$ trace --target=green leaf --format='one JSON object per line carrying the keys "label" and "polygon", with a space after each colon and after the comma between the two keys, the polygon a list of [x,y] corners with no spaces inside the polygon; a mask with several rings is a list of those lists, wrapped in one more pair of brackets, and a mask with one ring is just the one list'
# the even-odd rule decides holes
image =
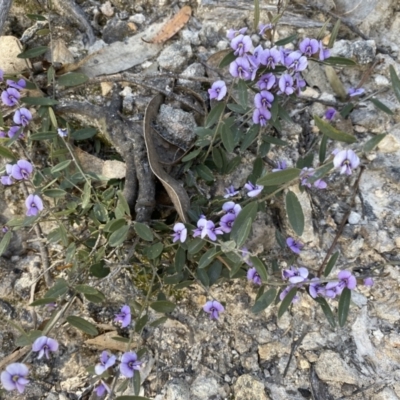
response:
{"label": "green leaf", "polygon": [[78,285],[76,285],[75,288],[78,292],[85,294],[94,294],[98,293],[98,290],[88,285],[80,284]]}
{"label": "green leaf", "polygon": [[79,140],[83,140],[88,139],[96,135],[97,133],[97,129],[88,127],[89,128],[85,128],[77,130],[71,133],[71,137],[74,139]]}
{"label": "green leaf", "polygon": [[393,66],[391,65],[389,66],[390,76],[394,93],[400,103],[400,80]]}
{"label": "green leaf", "polygon": [[12,237],[12,230],[11,232],[10,230],[6,232],[2,239],[0,243],[0,256],[4,253],[8,246]]}
{"label": "green leaf", "polygon": [[314,154],[312,153],[311,153],[307,155],[307,156],[299,158],[296,164],[296,167],[300,169],[304,168],[305,167],[312,167],[313,163]]}
{"label": "green leaf", "polygon": [[57,298],[53,297],[54,298],[48,297],[50,298],[45,298],[39,299],[29,304],[29,306],[35,307],[36,306],[40,306],[52,303],[55,303],[57,300]]}
{"label": "green leaf", "polygon": [[265,136],[262,138],[264,142],[280,146],[287,146],[288,144],[289,143],[285,141],[275,137],[271,136]]}
{"label": "green leaf", "polygon": [[44,21],[48,20],[42,15],[36,14],[26,14],[26,16],[30,19],[34,21]]}
{"label": "green leaf", "polygon": [[59,103],[58,101],[50,98],[42,97],[23,97],[21,100],[23,103],[31,105],[51,106],[56,105]]}
{"label": "green leaf", "polygon": [[130,211],[129,206],[125,197],[122,192],[123,191],[117,191],[118,203],[118,208],[120,208],[126,215],[130,216]]}
{"label": "green leaf", "polygon": [[352,66],[357,66],[357,63],[354,61],[350,59],[343,57],[329,57],[328,59],[324,60],[323,64],[324,63],[331,65]]}
{"label": "green leaf", "polygon": [[329,171],[333,169],[334,166],[332,161],[328,163],[327,164],[317,168],[312,176],[308,178],[308,181],[311,183],[315,182],[316,180],[321,178],[326,175]]}
{"label": "green leaf", "polygon": [[283,171],[271,172],[257,180],[257,184],[264,186],[274,186],[284,184],[289,182],[299,177],[301,171],[297,168],[289,168]]}
{"label": "green leaf", "polygon": [[278,229],[275,230],[275,235],[278,245],[283,249],[285,249],[287,247],[286,243],[286,239]]}
{"label": "green leaf", "polygon": [[263,282],[267,282],[268,278],[268,276],[266,268],[264,264],[258,257],[252,256],[251,255],[250,259],[253,264],[262,281]]}
{"label": "green leaf", "polygon": [[347,288],[344,288],[340,297],[338,307],[338,314],[339,326],[342,327],[345,325],[348,315],[350,306],[351,296],[351,290]]}
{"label": "green leaf", "polygon": [[104,227],[104,232],[110,232],[110,233],[114,232],[124,226],[128,224],[127,223],[126,219],[122,218],[118,218],[120,219],[110,220]]}
{"label": "green leaf", "polygon": [[291,226],[298,236],[302,236],[304,229],[304,215],[299,201],[296,195],[292,191],[288,191],[286,195],[286,209],[289,221]]}
{"label": "green leaf", "polygon": [[211,110],[207,117],[205,125],[205,128],[207,128],[211,127],[214,123],[218,121],[218,120],[221,116],[225,108],[225,103],[223,102],[221,102],[217,104]]}
{"label": "green leaf", "polygon": [[258,135],[259,133],[259,125],[253,124],[244,137],[240,148],[240,151],[243,152],[252,144]]}
{"label": "green leaf", "polygon": [[296,294],[298,289],[299,288],[295,287],[293,288],[292,288],[282,301],[279,308],[278,313],[278,318],[280,318],[286,311],[292,302],[292,301]]}
{"label": "green leaf", "polygon": [[241,161],[241,156],[237,156],[235,157],[229,161],[225,169],[225,174],[227,174],[231,173],[234,169],[240,165]]}
{"label": "green leaf", "polygon": [[139,371],[135,370],[134,371],[133,382],[134,394],[137,395],[140,393],[141,382],[140,373]]}
{"label": "green leaf", "polygon": [[91,192],[91,186],[89,182],[85,182],[83,193],[82,202],[82,208],[84,209],[89,205]]}
{"label": "green leaf", "polygon": [[222,268],[222,264],[219,260],[215,260],[210,266],[209,270],[208,268],[208,273],[210,286],[211,286],[215,283],[216,283],[219,278],[221,274]]}
{"label": "green leaf", "polygon": [[234,55],[234,51],[232,51],[225,55],[225,56],[222,60],[219,65],[219,68],[223,68],[229,65],[235,60],[236,60],[236,56]]}
{"label": "green leaf", "polygon": [[62,278],[58,278],[55,282],[53,286],[45,293],[44,297],[47,298],[57,298],[65,294],[68,290],[68,283]]}
{"label": "green leaf", "polygon": [[260,312],[265,309],[274,302],[275,298],[276,298],[277,292],[275,288],[270,288],[267,292],[263,293],[257,300],[251,310],[255,314]]}
{"label": "green leaf", "polygon": [[156,327],[165,323],[168,319],[168,317],[162,317],[154,321],[150,324],[150,326],[155,327]]}
{"label": "green leaf", "polygon": [[352,103],[347,103],[342,109],[340,113],[340,115],[344,118],[346,118],[350,113],[353,109],[354,108],[354,104]]}
{"label": "green leaf", "polygon": [[138,236],[144,240],[149,241],[153,241],[154,237],[152,230],[145,224],[138,222],[136,222],[134,226],[134,229]]}
{"label": "green leaf", "polygon": [[276,42],[275,43],[276,46],[283,46],[290,43],[295,42],[293,41],[297,40],[298,36],[299,35],[295,34],[288,37],[282,39]]}
{"label": "green leaf", "polygon": [[213,247],[212,248],[205,252],[201,257],[199,261],[198,268],[201,269],[207,267],[213,260],[216,254],[216,249],[217,248]]}
{"label": "green leaf", "polygon": [[107,210],[103,204],[101,203],[96,203],[93,208],[93,212],[96,218],[99,222],[106,222],[107,220],[108,215],[107,214]]}
{"label": "green leaf", "polygon": [[328,138],[326,135],[322,135],[322,137],[319,150],[319,161],[321,164],[325,161],[326,155],[326,150]]}
{"label": "green leaf", "polygon": [[200,281],[205,287],[209,287],[209,278],[207,272],[203,269],[197,269],[196,272],[197,277]]}
{"label": "green leaf", "polygon": [[181,247],[179,247],[177,251],[175,256],[175,260],[174,264],[176,272],[178,272],[178,273],[182,271],[185,265],[186,261],[186,251]]}
{"label": "green leaf", "polygon": [[11,160],[16,161],[16,158],[12,152],[8,149],[6,147],[0,146],[0,156]]}
{"label": "green leaf", "polygon": [[109,275],[110,273],[110,269],[106,267],[105,266],[104,261],[91,265],[89,270],[91,274],[92,275],[100,279],[105,277]]}
{"label": "green leaf", "polygon": [[195,237],[188,245],[188,253],[192,255],[196,254],[197,253],[204,247],[206,243],[207,242],[200,238]]}
{"label": "green leaf", "polygon": [[202,149],[200,148],[189,153],[184,157],[182,158],[182,162],[186,162],[191,160],[195,158],[201,153]]}
{"label": "green leaf", "polygon": [[254,0],[254,24],[253,26],[255,31],[258,28],[260,19],[260,7],[259,0]]}
{"label": "green leaf", "polygon": [[196,167],[196,170],[199,176],[207,182],[212,182],[215,180],[214,176],[212,172],[206,165],[202,164]]}
{"label": "green leaf", "polygon": [[336,327],[335,317],[328,303],[325,299],[321,297],[318,297],[314,299],[316,302],[320,304],[321,308],[327,319],[330,325],[334,328]]}
{"label": "green leaf", "polygon": [[239,100],[239,104],[244,108],[247,108],[248,104],[248,89],[247,85],[244,80],[240,79],[239,80],[237,86]]}
{"label": "green leaf", "polygon": [[230,104],[227,104],[227,108],[236,113],[241,114],[245,114],[247,111],[248,110],[240,105],[232,103],[228,103]]}
{"label": "green leaf", "polygon": [[29,139],[32,140],[44,140],[53,139],[57,137],[57,133],[55,132],[39,132],[41,133],[30,134]]}
{"label": "green leaf", "polygon": [[390,115],[394,115],[394,112],[384,104],[382,102],[375,98],[370,98],[369,101],[371,101],[374,105],[377,108],[386,113]]}
{"label": "green leaf", "polygon": [[136,321],[135,326],[135,332],[140,333],[143,328],[144,328],[147,323],[149,319],[147,314],[145,315]]}
{"label": "green leaf", "polygon": [[68,316],[66,319],[69,324],[86,333],[92,336],[97,336],[98,332],[95,326],[89,322],[82,318],[77,316]]}
{"label": "green leaf", "polygon": [[242,247],[249,235],[251,228],[252,222],[254,221],[257,211],[258,205],[257,207],[257,202],[251,202],[242,209],[235,220],[230,234],[230,238],[236,242],[237,249],[238,248]]}
{"label": "green leaf", "polygon": [[48,196],[46,197],[57,198],[64,197],[67,193],[67,192],[61,189],[48,189],[43,191],[43,195]]}
{"label": "green leaf", "polygon": [[57,81],[60,86],[64,86],[69,87],[79,85],[84,83],[89,79],[85,74],[81,73],[76,73],[72,72],[64,75],[59,76],[57,80]]}
{"label": "green leaf", "polygon": [[109,240],[109,246],[114,247],[116,247],[122,244],[126,239],[128,235],[129,229],[130,228],[127,224],[111,234]]}
{"label": "green leaf", "polygon": [[364,144],[363,149],[364,152],[368,152],[374,149],[386,136],[386,134],[380,134],[375,136],[369,140]]}
{"label": "green leaf", "polygon": [[357,141],[356,137],[355,137],[344,132],[340,131],[335,128],[329,123],[323,120],[319,117],[315,115],[314,118],[315,123],[321,132],[331,139],[347,143],[353,143]]}
{"label": "green leaf", "polygon": [[39,46],[25,51],[17,55],[17,58],[20,58],[25,59],[37,57],[45,53],[48,49],[48,47],[46,46]]}
{"label": "green leaf", "polygon": [[71,164],[72,160],[67,160],[63,161],[51,168],[51,173],[53,174],[57,172],[61,171],[65,169]]}
{"label": "green leaf", "polygon": [[331,256],[328,262],[324,271],[324,276],[327,277],[331,272],[336,263],[340,253],[341,252],[337,251]]}
{"label": "green leaf", "polygon": [[49,34],[50,32],[50,30],[46,28],[45,29],[41,29],[36,32],[36,35],[39,36],[44,36]]}
{"label": "green leaf", "polygon": [[175,310],[176,305],[173,303],[172,302],[163,300],[164,301],[157,301],[150,304],[150,307],[157,312],[162,313],[170,313]]}
{"label": "green leaf", "polygon": [[224,146],[228,153],[232,153],[235,147],[235,143],[232,131],[231,130],[224,122],[221,127],[221,139]]}
{"label": "green leaf", "polygon": [[159,242],[151,246],[146,248],[144,252],[147,257],[152,260],[155,259],[161,255],[164,248],[163,244]]}
{"label": "green leaf", "polygon": [[333,47],[338,34],[340,27],[341,21],[342,20],[338,19],[335,24],[332,30],[328,45],[327,46],[328,48],[332,48]]}
{"label": "green leaf", "polygon": [[100,291],[96,291],[94,294],[84,293],[85,298],[91,302],[96,304],[100,304],[101,303],[106,299],[105,295],[101,292]]}
{"label": "green leaf", "polygon": [[221,150],[219,148],[215,147],[212,150],[212,156],[214,163],[218,169],[218,170],[222,170],[223,166],[224,166],[224,162],[223,158],[221,154]]}

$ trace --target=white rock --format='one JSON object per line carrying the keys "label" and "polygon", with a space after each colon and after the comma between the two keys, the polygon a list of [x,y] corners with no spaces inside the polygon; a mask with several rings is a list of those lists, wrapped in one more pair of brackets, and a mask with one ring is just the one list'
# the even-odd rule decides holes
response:
{"label": "white rock", "polygon": [[129,16],[129,21],[133,22],[139,25],[143,24],[146,20],[146,18],[143,14],[139,13],[140,14],[135,14],[130,17]]}
{"label": "white rock", "polygon": [[361,215],[353,211],[352,210],[349,216],[348,221],[350,224],[355,225],[359,223],[361,219]]}
{"label": "white rock", "polygon": [[322,353],[317,361],[315,370],[319,378],[324,381],[331,381],[343,383],[354,384],[360,384],[360,379],[358,375],[354,370],[349,367],[348,363],[344,360],[335,352],[329,350]]}

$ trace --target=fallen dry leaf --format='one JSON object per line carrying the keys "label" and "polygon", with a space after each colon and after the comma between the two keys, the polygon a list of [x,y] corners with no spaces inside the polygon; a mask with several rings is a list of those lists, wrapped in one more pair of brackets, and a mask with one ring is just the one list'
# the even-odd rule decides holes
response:
{"label": "fallen dry leaf", "polygon": [[[110,331],[112,332],[107,332],[96,337],[91,339],[88,339],[84,342],[88,345],[92,345],[102,350],[107,350],[105,349],[124,352],[127,350],[127,343],[118,340],[112,339],[116,337],[119,338],[116,332]],[[137,348],[139,345],[139,340],[133,339],[130,348]],[[121,339],[125,338],[120,337]]]}
{"label": "fallen dry leaf", "polygon": [[191,11],[192,11],[190,6],[184,6],[173,18],[166,23],[158,33],[150,42],[151,43],[159,44],[163,43],[176,34],[180,30],[182,29],[189,20],[191,16]]}
{"label": "fallen dry leaf", "polygon": [[23,48],[20,41],[16,37],[12,36],[0,36],[0,68],[7,74],[15,74],[19,73],[24,70],[33,68],[28,58],[27,59],[17,58],[17,55],[21,53]]}

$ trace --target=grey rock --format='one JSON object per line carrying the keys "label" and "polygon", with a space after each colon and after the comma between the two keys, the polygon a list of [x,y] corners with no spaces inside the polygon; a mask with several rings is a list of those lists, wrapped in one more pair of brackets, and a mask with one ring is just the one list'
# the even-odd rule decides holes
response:
{"label": "grey rock", "polygon": [[146,18],[142,13],[137,13],[139,14],[135,14],[130,17],[129,16],[129,20],[139,25],[143,24],[145,22]]}
{"label": "grey rock", "polygon": [[268,400],[269,398],[265,392],[264,384],[251,375],[247,374],[239,377],[234,386],[235,400]]}
{"label": "grey rock", "polygon": [[[182,76],[193,77],[203,77],[205,74],[205,69],[202,64],[198,63],[194,63],[190,65],[181,73]],[[200,90],[201,86],[201,82],[199,82],[191,80],[183,79],[179,79],[178,81],[178,85],[181,85],[189,88],[195,90]]]}
{"label": "grey rock", "polygon": [[45,399],[46,400],[59,400],[59,395],[57,393],[53,392],[49,393]]}
{"label": "grey rock", "polygon": [[181,45],[183,44],[176,42],[167,47],[162,51],[157,60],[161,68],[168,70],[177,72],[182,69],[183,65],[187,64],[188,60],[193,56],[193,52],[191,46],[188,44]]}
{"label": "grey rock", "polygon": [[351,120],[354,125],[359,125],[364,127],[370,132],[379,134],[382,133],[387,132],[388,126],[387,126],[390,118],[387,114],[377,111],[372,104],[364,108],[357,109],[353,111],[350,115]]}
{"label": "grey rock", "polygon": [[343,383],[355,384],[359,383],[359,379],[358,374],[354,370],[349,367],[347,362],[346,362],[335,352],[329,350],[322,353],[319,358],[316,364],[316,372],[319,378],[324,381],[331,381]]}
{"label": "grey rock", "polygon": [[352,210],[349,216],[348,221],[348,222],[353,225],[358,224],[361,220],[361,216],[360,214],[353,211]]}
{"label": "grey rock", "polygon": [[165,128],[161,133],[163,137],[170,142],[184,149],[188,149],[196,137],[194,130],[196,127],[196,123],[193,115],[180,109],[176,109],[168,105],[163,104],[160,108],[160,111],[157,118],[158,123]]}
{"label": "grey rock", "polygon": [[190,390],[189,386],[187,382],[181,379],[174,379],[170,381],[169,381],[166,386],[166,391],[164,399],[167,400],[190,400]]}
{"label": "grey rock", "polygon": [[346,40],[337,40],[339,41],[335,41],[333,48],[331,50],[331,55],[333,56],[337,56],[349,58],[352,58],[353,54],[353,49],[350,41]]}
{"label": "grey rock", "polygon": [[212,396],[216,396],[219,390],[219,386],[216,379],[212,377],[208,377],[198,376],[192,384],[190,388],[191,400],[194,396],[200,399],[208,399]]}
{"label": "grey rock", "polygon": [[336,10],[335,8],[335,13],[340,16],[344,16],[348,19],[350,19],[352,23],[357,24],[361,23],[367,16],[374,12],[375,8],[379,2],[379,0],[365,0],[358,2],[350,2],[347,0],[335,0]]}
{"label": "grey rock", "polygon": [[361,40],[353,43],[352,46],[353,54],[359,64],[366,64],[371,62],[375,59],[376,49],[376,44],[374,40]]}
{"label": "grey rock", "polygon": [[124,41],[125,38],[129,36],[133,33],[126,22],[122,21],[117,17],[114,17],[107,23],[103,30],[102,37],[105,43],[109,44],[113,43],[117,41]]}

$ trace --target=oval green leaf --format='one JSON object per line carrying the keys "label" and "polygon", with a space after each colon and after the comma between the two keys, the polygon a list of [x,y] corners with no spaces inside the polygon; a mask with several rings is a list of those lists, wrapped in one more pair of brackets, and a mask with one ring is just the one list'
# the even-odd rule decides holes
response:
{"label": "oval green leaf", "polygon": [[149,227],[145,224],[138,222],[136,222],[134,226],[134,229],[138,236],[144,240],[149,241],[153,241],[154,237],[153,233]]}
{"label": "oval green leaf", "polygon": [[342,327],[345,325],[348,315],[350,306],[351,296],[351,290],[347,288],[344,288],[340,297],[338,307],[338,314],[339,326]]}
{"label": "oval green leaf", "polygon": [[268,278],[268,276],[266,268],[264,264],[258,257],[252,256],[251,255],[250,259],[256,269],[256,270],[260,277],[263,282],[267,282]]}
{"label": "oval green leaf", "polygon": [[0,243],[0,256],[2,255],[7,248],[9,244],[12,237],[12,231],[8,230],[10,231],[6,232]]}
{"label": "oval green leaf", "polygon": [[206,243],[203,239],[195,237],[192,241],[188,243],[188,253],[193,255],[200,251],[204,246]]}
{"label": "oval green leaf", "polygon": [[278,318],[280,318],[286,311],[292,302],[292,301],[296,294],[298,289],[299,288],[296,287],[292,288],[282,301],[278,311]]}
{"label": "oval green leaf", "polygon": [[235,220],[230,234],[230,238],[235,241],[237,248],[242,247],[249,235],[251,228],[252,222],[254,221],[257,211],[258,205],[257,207],[257,202],[251,202],[243,208]]}
{"label": "oval green leaf", "polygon": [[85,74],[79,73],[75,73],[71,72],[73,73],[68,73],[64,75],[61,75],[57,80],[59,85],[69,87],[79,85],[84,83],[89,79]]}
{"label": "oval green leaf", "polygon": [[291,226],[298,236],[302,236],[304,229],[304,215],[302,210],[301,205],[296,195],[292,191],[288,191],[286,195],[286,202],[285,200],[287,214],[288,216],[289,222]]}
{"label": "oval green leaf", "polygon": [[51,168],[51,172],[52,174],[63,170],[65,169],[71,164],[72,160],[65,160]]}
{"label": "oval green leaf", "polygon": [[321,297],[318,297],[314,299],[316,302],[320,304],[321,308],[327,319],[330,325],[334,328],[336,327],[335,317],[329,305],[325,299]]}
{"label": "oval green leaf", "polygon": [[64,197],[67,193],[67,192],[61,189],[46,189],[48,190],[44,190],[43,193],[45,196],[53,198],[57,198]]}
{"label": "oval green leaf", "polygon": [[0,156],[5,157],[3,158],[9,159],[15,161],[16,159],[16,158],[12,152],[7,148],[2,146],[0,146]]}
{"label": "oval green leaf", "polygon": [[375,136],[369,140],[364,144],[363,149],[364,152],[368,152],[374,149],[386,136],[386,134],[380,134]]}
{"label": "oval green leaf", "polygon": [[61,278],[56,280],[55,284],[45,293],[44,297],[47,298],[57,298],[65,294],[68,290],[68,283],[63,279]]}
{"label": "oval green leaf", "polygon": [[274,302],[275,298],[276,298],[277,292],[275,288],[271,288],[266,292],[264,293],[259,297],[254,305],[251,310],[255,314],[260,312],[265,309]]}
{"label": "oval green leaf", "polygon": [[290,168],[282,171],[271,172],[258,179],[257,184],[265,186],[274,186],[284,184],[289,182],[299,177],[300,173],[300,169],[294,168]]}
{"label": "oval green leaf", "polygon": [[57,300],[57,298],[53,297],[47,297],[49,298],[45,298],[39,299],[29,304],[29,306],[35,307],[36,306],[40,306],[52,303],[55,303]]}
{"label": "oval green leaf", "polygon": [[120,245],[126,240],[128,234],[129,228],[128,224],[119,229],[112,233],[109,239],[109,245],[112,247],[116,247]]}
{"label": "oval green leaf", "polygon": [[353,143],[357,141],[356,137],[355,137],[344,132],[340,131],[332,126],[331,124],[323,120],[319,117],[315,115],[314,118],[315,123],[321,132],[331,139],[334,140],[347,143]]}
{"label": "oval green leaf", "polygon": [[201,257],[199,261],[198,268],[201,269],[207,267],[213,260],[216,254],[216,249],[217,248],[213,247],[212,248],[205,252]]}
{"label": "oval green leaf", "polygon": [[327,277],[330,273],[335,265],[340,254],[340,252],[338,251],[331,256],[324,271],[324,276]]}
{"label": "oval green leaf", "polygon": [[17,55],[17,58],[27,59],[29,58],[33,58],[45,53],[48,49],[48,47],[46,46],[39,46],[25,51]]}
{"label": "oval green leaf", "polygon": [[77,316],[68,316],[66,319],[69,324],[82,331],[92,336],[94,336],[98,335],[98,332],[95,326],[89,322],[82,318]]}
{"label": "oval green leaf", "polygon": [[26,104],[33,105],[50,106],[57,105],[58,103],[58,101],[50,98],[42,97],[25,97],[21,99],[22,102]]}
{"label": "oval green leaf", "polygon": [[157,312],[162,313],[169,313],[173,311],[175,309],[176,305],[173,303],[169,301],[157,301],[150,304],[150,307]]}
{"label": "oval green leaf", "polygon": [[212,126],[221,116],[225,108],[225,103],[223,102],[221,102],[217,104],[211,110],[207,117],[205,125],[205,128],[208,128]]}
{"label": "oval green leaf", "polygon": [[392,64],[389,66],[390,76],[394,93],[400,103],[400,80]]}

